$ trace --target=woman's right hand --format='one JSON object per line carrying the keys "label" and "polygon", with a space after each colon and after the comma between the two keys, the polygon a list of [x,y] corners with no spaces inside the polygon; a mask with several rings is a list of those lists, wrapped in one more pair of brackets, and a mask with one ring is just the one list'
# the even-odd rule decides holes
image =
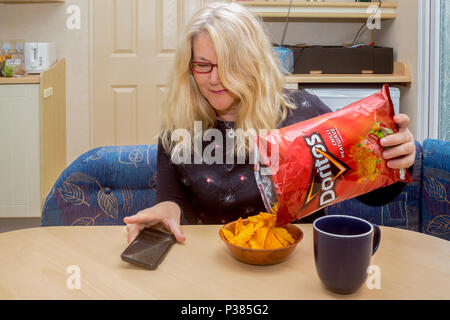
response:
{"label": "woman's right hand", "polygon": [[185,237],[182,232],[180,225],[181,209],[175,202],[166,201],[168,202],[162,202],[152,207],[142,210],[135,215],[124,218],[124,222],[127,224],[128,240],[129,244],[135,239],[144,228],[152,226],[161,222],[170,230],[179,242],[185,242]]}

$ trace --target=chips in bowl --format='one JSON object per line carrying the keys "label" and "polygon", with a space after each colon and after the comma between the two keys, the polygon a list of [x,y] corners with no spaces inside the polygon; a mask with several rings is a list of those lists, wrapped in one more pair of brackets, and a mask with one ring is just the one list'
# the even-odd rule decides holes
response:
{"label": "chips in bowl", "polygon": [[283,227],[275,227],[276,219],[276,215],[262,212],[258,215],[248,217],[248,222],[245,226],[241,217],[236,223],[234,233],[224,228],[222,230],[227,240],[232,244],[242,247],[256,249],[278,249],[295,243],[295,240],[289,232]]}
{"label": "chips in bowl", "polygon": [[264,212],[262,212],[257,215],[251,216],[246,219],[239,218],[238,220],[225,225],[220,229],[219,234],[235,258],[247,263],[261,265],[265,265],[277,263],[286,259],[292,252],[303,237],[302,231],[296,226],[291,224],[281,227],[276,227],[276,215]]}

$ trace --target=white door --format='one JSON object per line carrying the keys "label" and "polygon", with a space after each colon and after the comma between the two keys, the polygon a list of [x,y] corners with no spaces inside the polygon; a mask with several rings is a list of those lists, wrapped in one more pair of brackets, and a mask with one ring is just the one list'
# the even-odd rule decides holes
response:
{"label": "white door", "polygon": [[92,64],[93,79],[92,146],[146,144],[154,144],[158,141],[154,138],[160,127],[160,105],[167,78],[172,65],[179,35],[184,25],[196,10],[208,0],[92,0],[93,28]]}

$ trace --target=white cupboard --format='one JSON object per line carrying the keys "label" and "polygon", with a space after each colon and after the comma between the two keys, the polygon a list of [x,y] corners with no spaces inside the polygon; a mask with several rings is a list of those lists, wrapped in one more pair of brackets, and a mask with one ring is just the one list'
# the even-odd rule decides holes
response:
{"label": "white cupboard", "polygon": [[61,60],[55,66],[39,75],[33,75],[23,78],[14,79],[0,78],[0,217],[40,217],[43,203],[47,194],[66,164],[65,74],[65,60]]}

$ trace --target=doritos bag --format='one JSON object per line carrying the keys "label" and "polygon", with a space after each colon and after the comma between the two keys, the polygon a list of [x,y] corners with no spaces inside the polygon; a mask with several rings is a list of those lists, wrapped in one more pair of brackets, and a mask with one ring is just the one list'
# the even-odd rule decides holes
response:
{"label": "doritos bag", "polygon": [[393,119],[394,115],[393,105],[390,97],[388,85],[384,85],[381,91],[339,110],[258,136],[255,141],[255,177],[267,210],[277,214],[277,225],[283,225],[304,217],[322,208],[369,192],[379,188],[388,186],[398,181],[411,182],[410,173],[404,169],[391,169],[387,167],[387,161],[382,158],[382,154],[385,149],[379,142],[382,137],[399,131]]}

